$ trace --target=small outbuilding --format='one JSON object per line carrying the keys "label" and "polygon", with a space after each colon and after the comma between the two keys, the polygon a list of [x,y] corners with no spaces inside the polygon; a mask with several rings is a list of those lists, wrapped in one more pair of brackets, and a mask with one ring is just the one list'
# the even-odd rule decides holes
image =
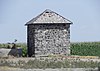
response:
{"label": "small outbuilding", "polygon": [[58,54],[63,55],[70,55],[70,24],[71,24],[73,23],[69,20],[54,12],[48,9],[45,10],[45,11],[36,17],[32,19],[24,25],[28,26],[27,27],[27,41],[28,51],[28,55],[29,57],[36,56],[45,56]]}

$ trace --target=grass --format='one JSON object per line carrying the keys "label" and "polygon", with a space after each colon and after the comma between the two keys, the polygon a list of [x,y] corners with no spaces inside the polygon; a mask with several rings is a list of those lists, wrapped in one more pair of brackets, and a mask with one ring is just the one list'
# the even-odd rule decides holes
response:
{"label": "grass", "polygon": [[30,69],[28,68],[32,69],[35,68],[35,69],[39,68],[40,69],[53,68],[51,69],[60,68],[93,68],[100,67],[100,62],[88,61],[74,60],[69,59],[71,60],[68,59],[60,60],[55,59],[57,60],[51,59],[47,59],[43,60],[37,59],[33,59],[35,60],[30,60],[27,62],[24,61],[26,60],[19,60],[18,62],[14,63],[13,61],[11,62],[4,60],[0,61],[0,66],[6,66],[18,68]]}

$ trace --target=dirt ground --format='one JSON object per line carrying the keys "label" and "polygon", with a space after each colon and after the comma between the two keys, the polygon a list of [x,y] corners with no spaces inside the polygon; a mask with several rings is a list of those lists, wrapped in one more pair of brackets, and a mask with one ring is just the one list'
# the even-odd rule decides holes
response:
{"label": "dirt ground", "polygon": [[10,67],[4,66],[2,67],[1,65],[0,70],[1,71],[99,71],[98,68],[61,68],[59,69],[60,68],[53,69],[47,68],[49,69],[23,69]]}

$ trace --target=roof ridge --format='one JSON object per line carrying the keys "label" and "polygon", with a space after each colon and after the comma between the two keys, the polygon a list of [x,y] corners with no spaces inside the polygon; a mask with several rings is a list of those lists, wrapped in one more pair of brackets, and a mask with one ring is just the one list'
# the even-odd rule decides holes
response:
{"label": "roof ridge", "polygon": [[[40,23],[50,23],[48,22],[53,23],[68,23],[72,24],[72,22],[64,17],[53,11],[49,9],[47,9],[34,18],[32,18],[28,23],[27,21],[26,26],[27,24]],[[49,17],[52,13],[54,15],[50,17]],[[45,16],[44,17],[44,15],[45,15]],[[53,20],[55,21],[52,21]]]}
{"label": "roof ridge", "polygon": [[52,10],[48,9],[47,9],[43,12],[54,12]]}

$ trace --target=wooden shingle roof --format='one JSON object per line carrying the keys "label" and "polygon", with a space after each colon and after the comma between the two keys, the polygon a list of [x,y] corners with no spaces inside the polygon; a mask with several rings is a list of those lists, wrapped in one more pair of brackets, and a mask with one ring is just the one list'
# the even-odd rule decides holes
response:
{"label": "wooden shingle roof", "polygon": [[32,19],[24,25],[33,24],[44,24],[57,23],[67,23],[71,24],[73,23],[69,20],[63,17],[55,12],[52,11],[48,9],[47,8],[44,12]]}

